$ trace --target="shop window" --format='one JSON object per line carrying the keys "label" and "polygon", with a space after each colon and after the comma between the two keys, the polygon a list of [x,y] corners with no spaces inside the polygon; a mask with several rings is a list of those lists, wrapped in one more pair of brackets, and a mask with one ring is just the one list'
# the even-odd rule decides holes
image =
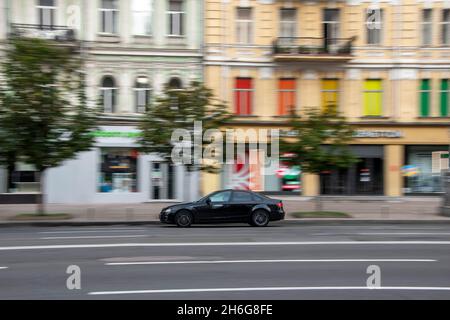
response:
{"label": "shop window", "polygon": [[365,80],[364,85],[364,105],[363,116],[382,116],[382,102],[383,96],[382,81],[378,79],[371,79],[369,80]]}
{"label": "shop window", "polygon": [[442,187],[442,170],[448,169],[448,146],[445,145],[441,146],[406,146],[406,164],[402,168],[402,173],[405,179],[405,193],[436,193],[443,192]]}
{"label": "shop window", "polygon": [[8,180],[8,193],[36,193],[40,192],[40,177],[39,173],[34,166],[27,164],[23,162],[16,162],[14,166],[14,170],[8,173],[11,175]]}
{"label": "shop window", "polygon": [[131,148],[101,148],[100,175],[99,187],[98,188],[100,193],[118,193],[137,192],[137,166],[138,150]]}
{"label": "shop window", "polygon": [[338,108],[339,92],[339,81],[336,79],[323,79],[321,85],[322,110],[324,111],[335,110],[335,112]]}
{"label": "shop window", "polygon": [[279,98],[278,107],[278,115],[289,115],[293,111],[295,111],[296,103],[296,79],[280,79],[278,88],[279,92],[278,94]]}
{"label": "shop window", "polygon": [[235,82],[235,87],[234,91],[235,95],[235,111],[236,115],[250,115],[252,111],[253,87],[253,82],[251,78],[237,78]]}
{"label": "shop window", "polygon": [[450,107],[449,96],[450,94],[449,79],[443,79],[441,80],[440,93],[440,112],[441,116],[445,117],[450,115]]}
{"label": "shop window", "polygon": [[422,79],[420,85],[420,116],[422,117],[426,117],[430,116],[430,112],[431,96],[431,83],[430,79]]}
{"label": "shop window", "polygon": [[301,188],[301,171],[299,166],[291,165],[289,160],[292,155],[288,154],[281,155],[280,159],[280,163],[278,167],[268,167],[264,168],[265,175],[260,174],[264,165],[263,163],[249,164],[250,150],[247,148],[244,161],[244,155],[236,155],[236,163],[225,165],[222,175],[223,183],[223,187],[227,189],[244,190],[250,190],[259,192],[280,193],[287,193],[300,194]]}

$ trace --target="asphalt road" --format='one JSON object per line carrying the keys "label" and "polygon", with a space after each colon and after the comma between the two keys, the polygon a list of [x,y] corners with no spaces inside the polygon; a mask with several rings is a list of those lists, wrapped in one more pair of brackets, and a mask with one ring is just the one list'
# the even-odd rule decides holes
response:
{"label": "asphalt road", "polygon": [[[252,228],[245,225],[219,226],[204,226],[181,229],[171,226],[33,227],[0,227],[0,299],[239,299],[450,299],[450,225],[393,224],[377,225],[335,225],[313,226],[277,222],[266,228]],[[67,289],[67,268],[72,265],[79,266],[81,289]],[[379,266],[381,288],[367,288],[368,266]]]}

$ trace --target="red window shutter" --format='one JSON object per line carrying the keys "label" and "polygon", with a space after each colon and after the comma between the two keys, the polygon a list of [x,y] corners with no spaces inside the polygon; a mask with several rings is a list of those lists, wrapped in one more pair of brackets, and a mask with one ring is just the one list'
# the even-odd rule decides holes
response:
{"label": "red window shutter", "polygon": [[279,91],[278,108],[278,115],[288,115],[293,107],[295,107],[295,101],[296,79],[280,79],[278,87]]}
{"label": "red window shutter", "polygon": [[236,114],[241,115],[247,115],[251,114],[252,96],[253,91],[248,91],[253,89],[252,84],[252,78],[237,78],[235,84],[235,110]]}

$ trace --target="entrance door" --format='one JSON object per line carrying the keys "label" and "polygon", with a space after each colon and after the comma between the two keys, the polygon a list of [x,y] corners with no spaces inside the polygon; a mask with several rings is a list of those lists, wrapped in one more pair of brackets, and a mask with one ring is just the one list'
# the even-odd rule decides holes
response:
{"label": "entrance door", "polygon": [[152,200],[156,200],[175,199],[175,168],[172,163],[162,162],[152,162],[150,172],[151,176],[150,193],[150,197]]}

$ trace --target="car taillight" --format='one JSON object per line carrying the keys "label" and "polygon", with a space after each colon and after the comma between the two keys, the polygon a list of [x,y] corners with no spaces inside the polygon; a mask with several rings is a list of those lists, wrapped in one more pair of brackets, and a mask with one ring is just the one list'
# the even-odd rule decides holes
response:
{"label": "car taillight", "polygon": [[283,204],[281,201],[277,203],[277,206],[281,209],[283,209]]}

